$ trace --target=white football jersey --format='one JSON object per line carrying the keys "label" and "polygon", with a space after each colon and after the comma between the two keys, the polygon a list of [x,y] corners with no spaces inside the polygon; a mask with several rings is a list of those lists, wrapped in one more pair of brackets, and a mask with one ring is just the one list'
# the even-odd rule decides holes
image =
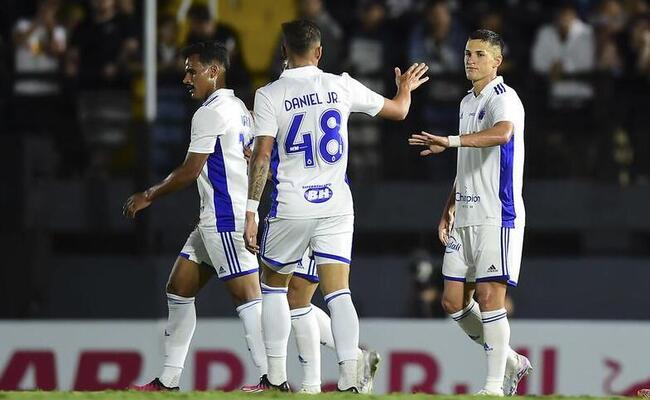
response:
{"label": "white football jersey", "polygon": [[514,132],[509,142],[503,145],[484,148],[460,147],[458,151],[455,202],[456,206],[455,228],[476,225],[493,225],[505,227],[521,227],[525,225],[525,213],[522,195],[524,156],[524,108],[516,92],[510,87],[504,84],[503,78],[499,76],[484,87],[477,97],[472,90],[460,103],[460,135],[481,131],[493,127],[497,122],[504,121],[513,122]]}
{"label": "white football jersey", "polygon": [[349,145],[347,123],[350,112],[361,112],[374,116],[382,109],[385,99],[345,73],[341,75],[325,73],[313,65],[285,70],[277,80],[257,90],[254,103],[255,125],[255,136],[274,136],[275,142],[270,166],[275,187],[272,196],[272,206],[269,216],[292,219],[317,218],[353,214],[353,202],[346,175]]}
{"label": "white football jersey", "polygon": [[192,119],[191,138],[188,152],[210,154],[197,181],[198,189],[201,201],[200,222],[201,227],[215,227],[218,232],[243,231],[248,186],[247,163],[243,154],[243,146],[250,143],[252,136],[252,116],[242,101],[236,97],[231,89],[219,89],[212,94],[195,113]]}

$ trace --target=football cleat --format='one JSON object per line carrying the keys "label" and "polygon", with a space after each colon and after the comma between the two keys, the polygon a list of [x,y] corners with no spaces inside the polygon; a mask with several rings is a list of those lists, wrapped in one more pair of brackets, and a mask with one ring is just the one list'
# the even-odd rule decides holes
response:
{"label": "football cleat", "polygon": [[381,361],[381,357],[378,352],[371,350],[362,350],[362,353],[360,357],[357,361],[357,366],[358,370],[357,374],[358,378],[358,385],[359,393],[366,394],[372,393],[375,378],[379,365]]}
{"label": "football cleat", "polygon": [[128,390],[138,391],[145,392],[170,391],[179,391],[179,387],[168,387],[163,384],[159,379],[160,378],[156,378],[149,383],[140,386],[136,385],[129,386]]}
{"label": "football cleat", "polygon": [[512,396],[516,395],[518,385],[522,378],[531,373],[533,370],[532,366],[529,360],[523,355],[517,354],[517,362],[510,368],[506,366],[506,371],[504,376],[503,387],[505,396]]}
{"label": "football cleat", "polygon": [[476,393],[476,396],[484,396],[503,397],[504,395],[503,391],[499,392],[491,391],[486,389],[483,389]]}
{"label": "football cleat", "polygon": [[249,393],[254,393],[267,391],[271,391],[290,392],[290,387],[286,381],[279,385],[275,385],[271,384],[266,374],[260,378],[260,382],[256,385],[247,385],[242,387],[241,391]]}

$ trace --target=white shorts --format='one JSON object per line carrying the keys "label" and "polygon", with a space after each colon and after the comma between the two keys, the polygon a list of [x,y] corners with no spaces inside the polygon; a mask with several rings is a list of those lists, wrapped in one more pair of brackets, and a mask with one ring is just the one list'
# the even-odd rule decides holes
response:
{"label": "white shorts", "polygon": [[303,257],[297,264],[293,275],[314,283],[319,283],[319,278],[315,260],[314,256],[308,248]]}
{"label": "white shorts", "polygon": [[244,275],[254,273],[258,271],[258,263],[256,257],[244,248],[243,232],[217,232],[216,229],[209,229],[197,227],[189,236],[179,255],[196,263],[203,263],[212,266],[215,270],[219,279],[226,281]]}
{"label": "white shorts", "polygon": [[264,232],[261,243],[260,256],[264,263],[278,272],[285,274],[292,273],[308,248],[311,248],[316,265],[332,263],[343,263],[350,265],[353,233],[354,215],[344,215],[331,217],[311,219],[290,219],[274,218],[266,219]]}
{"label": "white shorts", "polygon": [[508,228],[496,226],[482,225],[456,228],[452,229],[445,251],[442,274],[444,279],[465,282],[505,281],[509,286],[517,286],[522,254],[524,228]]}

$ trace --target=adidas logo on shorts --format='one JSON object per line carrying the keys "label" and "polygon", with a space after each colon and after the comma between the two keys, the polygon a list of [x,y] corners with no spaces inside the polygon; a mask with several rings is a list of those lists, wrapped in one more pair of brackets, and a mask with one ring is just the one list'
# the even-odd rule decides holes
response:
{"label": "adidas logo on shorts", "polygon": [[219,271],[219,273],[225,273],[226,271],[224,267],[222,266],[220,266]]}
{"label": "adidas logo on shorts", "polygon": [[498,271],[496,267],[493,265],[491,265],[487,270],[488,273],[496,272]]}

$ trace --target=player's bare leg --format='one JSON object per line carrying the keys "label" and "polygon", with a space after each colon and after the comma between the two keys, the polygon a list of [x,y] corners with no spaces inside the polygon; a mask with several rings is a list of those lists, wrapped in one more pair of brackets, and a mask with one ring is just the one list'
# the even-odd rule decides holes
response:
{"label": "player's bare leg", "polygon": [[357,313],[351,298],[351,293],[349,289],[349,274],[350,268],[348,264],[338,263],[317,265],[322,293],[330,311],[332,323],[332,331],[336,346],[337,356],[339,364],[339,373],[338,390],[358,392],[357,362],[359,335],[359,322]]}
{"label": "player's bare leg", "polygon": [[236,307],[238,315],[242,322],[244,328],[245,338],[253,361],[258,370],[259,377],[267,374],[268,370],[266,355],[262,333],[262,324],[261,320],[262,312],[262,298],[259,280],[259,274],[256,272],[249,274],[237,277],[224,282]]}
{"label": "player's bare leg", "polygon": [[290,311],[287,296],[288,287],[292,274],[285,274],[279,273],[262,263],[262,297],[263,301],[262,314],[262,325],[268,365],[268,381],[271,387],[279,390],[288,391],[286,367],[286,360],[288,341],[291,329]]}
{"label": "player's bare leg", "polygon": [[303,380],[301,386],[300,392],[311,393],[319,393],[321,390],[321,365],[320,342],[320,329],[314,311],[316,307],[311,305],[311,300],[318,286],[318,283],[312,282],[296,275],[290,279],[288,294],[288,301],[291,312],[291,324],[295,336],[299,354],[299,359],[303,369]]}

